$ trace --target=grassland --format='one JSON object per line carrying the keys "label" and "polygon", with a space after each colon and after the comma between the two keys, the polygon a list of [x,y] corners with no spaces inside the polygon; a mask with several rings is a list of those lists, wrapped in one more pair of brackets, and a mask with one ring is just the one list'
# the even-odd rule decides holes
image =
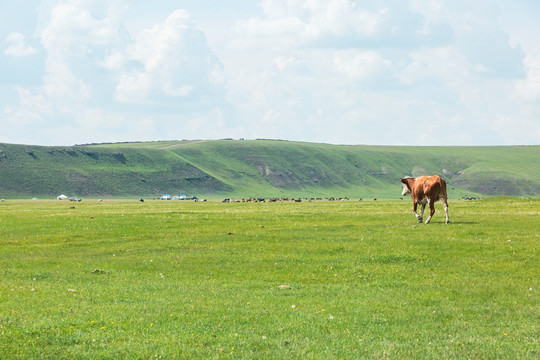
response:
{"label": "grassland", "polygon": [[477,201],[450,201],[451,224],[444,225],[440,203],[431,225],[417,224],[408,201],[372,201],[232,204],[161,201],[85,201],[76,204],[57,201],[7,201],[0,204],[0,352],[2,358],[98,359],[107,358],[271,358],[275,359],[306,358],[324,359],[392,358],[446,359],[451,358],[504,358],[531,359],[540,357],[540,265],[539,261],[540,207],[539,199],[493,198]]}
{"label": "grassland", "polygon": [[248,141],[221,140],[217,141],[179,141],[113,144],[60,147],[0,144],[0,198],[54,198],[61,194],[78,197],[111,197],[115,198],[158,197],[165,193],[193,195],[212,198],[243,197],[334,197],[397,199],[400,192],[400,178],[408,175],[439,174],[447,180],[450,197],[507,195],[530,197],[540,197],[540,146],[482,147],[414,147],[346,146],[266,140]]}

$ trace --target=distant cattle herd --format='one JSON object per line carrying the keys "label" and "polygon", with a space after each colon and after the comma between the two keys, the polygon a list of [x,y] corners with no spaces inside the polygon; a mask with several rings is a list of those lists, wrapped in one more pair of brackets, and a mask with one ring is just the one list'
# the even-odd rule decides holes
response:
{"label": "distant cattle herd", "polygon": [[[241,198],[243,199],[226,198],[222,200],[222,203],[249,203],[254,202],[252,203],[271,202],[269,203],[276,202],[297,202],[308,201],[306,202],[322,201],[324,198],[314,198],[316,197],[308,198],[290,198],[284,197],[282,198],[276,197],[272,198]],[[330,201],[346,201],[351,199],[347,197],[342,198],[327,197],[325,200]]]}

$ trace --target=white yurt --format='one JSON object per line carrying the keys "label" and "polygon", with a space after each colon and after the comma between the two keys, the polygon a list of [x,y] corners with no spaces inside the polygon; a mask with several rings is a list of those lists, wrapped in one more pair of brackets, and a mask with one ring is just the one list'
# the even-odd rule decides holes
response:
{"label": "white yurt", "polygon": [[57,198],[57,200],[67,200],[68,198],[68,196],[61,194],[63,195],[59,195]]}

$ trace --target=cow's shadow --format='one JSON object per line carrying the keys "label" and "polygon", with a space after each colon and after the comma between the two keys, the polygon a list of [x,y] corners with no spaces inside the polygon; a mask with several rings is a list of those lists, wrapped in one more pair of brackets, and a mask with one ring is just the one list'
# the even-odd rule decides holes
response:
{"label": "cow's shadow", "polygon": [[448,224],[444,222],[430,221],[432,222],[428,224],[422,223],[417,223],[413,225],[422,225],[422,224],[426,226],[435,225],[445,225],[449,226],[454,225],[476,225],[480,224],[478,222],[470,221],[451,221]]}

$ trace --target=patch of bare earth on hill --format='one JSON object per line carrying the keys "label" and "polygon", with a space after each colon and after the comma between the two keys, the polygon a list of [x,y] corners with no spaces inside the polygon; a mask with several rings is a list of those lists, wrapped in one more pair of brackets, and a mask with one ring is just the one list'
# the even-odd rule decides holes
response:
{"label": "patch of bare earth on hill", "polygon": [[293,172],[289,171],[271,170],[267,164],[263,163],[255,163],[250,161],[257,169],[260,175],[267,179],[271,184],[277,187],[285,188],[297,185],[300,183],[300,180],[295,176]]}
{"label": "patch of bare earth on hill", "polygon": [[318,170],[314,168],[307,167],[303,168],[302,173],[306,176],[300,177],[294,171],[288,170],[274,170],[270,168],[270,166],[265,163],[257,163],[253,161],[249,162],[256,167],[260,175],[264,178],[271,184],[279,188],[292,188],[304,185],[322,185],[326,183],[331,183],[335,185],[342,185],[342,183],[328,178],[323,170]]}

